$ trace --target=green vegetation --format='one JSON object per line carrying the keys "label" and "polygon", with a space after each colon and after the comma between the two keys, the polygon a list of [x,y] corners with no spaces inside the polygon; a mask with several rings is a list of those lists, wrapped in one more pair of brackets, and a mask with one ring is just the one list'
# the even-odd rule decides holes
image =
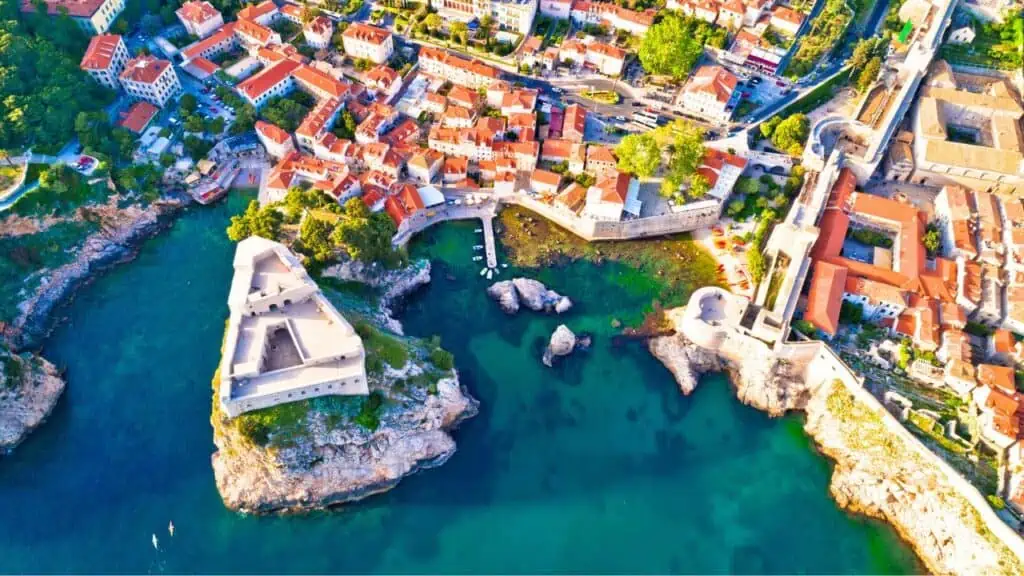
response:
{"label": "green vegetation", "polygon": [[795,53],[786,69],[786,76],[793,78],[798,78],[807,74],[813,69],[821,57],[833,50],[843,36],[854,16],[853,12],[845,0],[826,0],[825,6],[818,15],[810,24],[809,28],[802,37]]}
{"label": "green vegetation", "polygon": [[232,217],[227,232],[229,239],[236,242],[240,241],[251,236],[258,236],[274,240],[278,239],[283,219],[281,212],[272,204],[261,208],[257,200],[252,200],[244,213]]}
{"label": "green vegetation", "polygon": [[[626,135],[615,148],[619,169],[642,178],[648,178],[655,175],[662,164],[662,149],[669,152],[660,194],[680,202],[701,197],[707,192],[710,183],[697,172],[705,153],[703,142],[704,130],[697,125],[684,120],[675,120],[672,124],[644,133]],[[688,184],[687,189],[683,189],[684,184]]]}
{"label": "green vegetation", "polygon": [[770,138],[773,145],[779,150],[794,156],[801,156],[803,148],[809,135],[810,127],[808,118],[802,113],[796,113],[784,118],[775,116],[760,125],[759,129],[762,136]]}
{"label": "green vegetation", "polygon": [[780,252],[774,262],[772,275],[768,285],[765,301],[765,307],[773,310],[783,281],[786,275],[786,270],[790,262],[789,256]]}
{"label": "green vegetation", "polygon": [[601,103],[610,105],[614,105],[618,103],[620,98],[618,93],[608,90],[586,90],[579,93],[582,97]]}
{"label": "green vegetation", "polygon": [[18,200],[11,209],[14,213],[24,216],[42,216],[47,215],[70,216],[81,206],[87,203],[105,201],[110,193],[105,184],[90,186],[81,174],[62,164],[56,164],[42,171],[39,176],[39,186]]}
{"label": "green vegetation", "polygon": [[806,336],[813,338],[817,331],[814,325],[810,322],[803,319],[792,321],[791,327]]}
{"label": "green vegetation", "polygon": [[337,223],[330,237],[338,245],[346,250],[350,257],[367,263],[378,262],[389,268],[395,268],[405,264],[405,253],[392,247],[391,240],[397,229],[392,220],[383,212],[372,213],[360,198],[352,198],[344,205],[344,215]]}
{"label": "green vegetation", "polygon": [[893,245],[893,239],[886,234],[866,228],[852,228],[849,233],[850,237],[859,242],[866,245],[884,248],[891,249]]}
{"label": "green vegetation", "polygon": [[969,334],[983,338],[987,338],[993,334],[994,329],[981,323],[974,321],[968,321],[965,327],[964,331]]}
{"label": "green vegetation", "polygon": [[844,324],[851,324],[858,325],[863,322],[863,307],[859,304],[854,303],[844,300],[841,305],[839,321]]}
{"label": "green vegetation", "polygon": [[965,45],[945,44],[940,48],[939,57],[956,64],[1008,70],[1020,70],[1024,62],[1024,10],[1019,9],[1014,13],[1009,13],[1004,16],[1003,22],[983,22],[970,15],[976,36],[973,42]]}
{"label": "green vegetation", "polygon": [[3,191],[11,187],[21,176],[24,170],[24,167],[20,165],[8,165],[6,166],[0,166],[0,191]]}
{"label": "green vegetation", "polygon": [[678,81],[686,78],[701,56],[705,45],[721,48],[725,47],[727,33],[725,29],[716,27],[701,19],[687,16],[678,13],[670,12],[649,29],[642,39],[638,51],[639,59],[644,69],[652,74],[669,76]]}
{"label": "green vegetation", "polygon": [[764,254],[759,246],[752,246],[747,252],[747,266],[750,276],[752,284],[756,287],[762,281],[767,271],[767,263],[764,258]]}
{"label": "green vegetation", "polygon": [[335,123],[332,129],[332,133],[339,138],[350,140],[354,140],[357,124],[353,116],[349,110],[344,110],[341,115]]}
{"label": "green vegetation", "polygon": [[409,359],[408,345],[397,338],[386,333],[367,322],[363,321],[355,324],[355,330],[362,339],[366,354],[366,369],[369,375],[378,375],[383,373],[385,364],[395,369],[402,369],[407,363]]}
{"label": "green vegetation", "polygon": [[271,100],[260,110],[260,117],[269,122],[274,124],[288,132],[294,132],[315,104],[315,98],[301,91],[295,91],[291,95],[278,97]]}
{"label": "green vegetation", "polygon": [[25,375],[24,365],[22,360],[11,353],[5,348],[0,347],[0,389],[17,390],[21,385]]}
{"label": "green vegetation", "polygon": [[384,395],[379,391],[373,391],[369,396],[362,400],[360,411],[352,421],[370,432],[374,431],[379,427],[380,421],[380,412],[384,403]]}
{"label": "green vegetation", "polygon": [[36,153],[55,153],[74,136],[75,118],[82,112],[97,112],[113,100],[113,93],[92,80],[78,65],[89,41],[87,35],[66,15],[54,17],[36,13],[20,13],[18,1],[0,1],[0,119],[0,150],[20,150],[31,146]]}
{"label": "green vegetation", "polygon": [[721,285],[716,260],[687,234],[683,234],[644,240],[588,243],[568,231],[520,207],[508,207],[500,213],[500,228],[505,231],[500,237],[511,265],[534,268],[552,266],[568,260],[586,260],[594,262],[613,261],[621,263],[642,273],[649,278],[656,278],[660,288],[658,299],[665,306],[683,305],[690,293],[698,287],[710,285]]}
{"label": "green vegetation", "polygon": [[615,153],[618,159],[617,167],[621,170],[642,178],[648,178],[654,176],[661,164],[661,151],[655,138],[651,132],[626,135],[615,148]]}
{"label": "green vegetation", "polygon": [[301,401],[282,404],[268,408],[247,412],[240,415],[234,421],[238,431],[251,442],[259,446],[269,446],[273,440],[274,446],[284,446],[293,441],[296,437],[305,433],[310,406],[309,401]]}
{"label": "green vegetation", "polygon": [[889,43],[887,38],[879,36],[860,40],[855,47],[852,55],[848,62],[851,70],[850,79],[856,84],[858,91],[863,92],[875,81],[881,69],[882,60],[888,47]]}
{"label": "green vegetation", "polygon": [[799,113],[808,113],[831,100],[837,93],[849,83],[851,76],[851,68],[846,67],[834,77],[804,95],[779,111],[775,117],[785,117]]}
{"label": "green vegetation", "polygon": [[257,113],[254,107],[245,101],[236,93],[232,90],[224,86],[217,86],[214,91],[224,104],[234,110],[235,115],[235,119],[229,131],[230,135],[239,135],[252,130],[257,117]]}

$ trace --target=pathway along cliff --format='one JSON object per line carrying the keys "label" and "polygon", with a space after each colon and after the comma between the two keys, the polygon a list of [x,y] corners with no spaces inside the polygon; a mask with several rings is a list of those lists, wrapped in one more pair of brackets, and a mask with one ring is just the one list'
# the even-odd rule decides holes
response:
{"label": "pathway along cliff", "polygon": [[[830,484],[831,494],[844,509],[888,521],[913,548],[931,572],[940,574],[1021,576],[1024,572],[1023,560],[990,530],[977,512],[941,470],[883,422],[884,415],[872,411],[840,380],[824,380],[819,384],[810,386],[796,368],[751,348],[731,349],[717,354],[695,344],[681,334],[650,339],[649,350],[674,374],[684,395],[693,392],[702,373],[727,372],[740,400],[776,417],[795,409],[806,414],[804,429],[819,449],[835,463]],[[680,331],[684,308],[666,313]],[[729,358],[743,358],[740,364]]]}

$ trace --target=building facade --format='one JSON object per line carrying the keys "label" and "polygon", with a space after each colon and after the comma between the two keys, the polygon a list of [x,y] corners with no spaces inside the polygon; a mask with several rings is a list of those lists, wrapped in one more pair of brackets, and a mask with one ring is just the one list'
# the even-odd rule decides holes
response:
{"label": "building facade", "polygon": [[213,5],[206,1],[191,0],[182,5],[176,12],[177,17],[189,34],[204,38],[209,36],[225,24],[222,15]]}
{"label": "building facade", "polygon": [[[66,13],[77,25],[91,35],[96,34],[102,34],[108,31],[117,17],[125,9],[125,0],[43,0],[47,13],[50,17]],[[34,12],[36,8],[35,4],[28,0],[22,0],[20,7],[21,12]]]}
{"label": "building facade", "polygon": [[120,87],[119,77],[129,59],[127,48],[121,36],[115,35],[100,34],[92,37],[80,65],[85,71],[99,83],[111,89],[116,90]]}
{"label": "building facade", "polygon": [[147,101],[158,106],[162,107],[171,99],[181,92],[182,87],[178,77],[170,61],[155,58],[151,56],[139,56],[127,62],[120,76],[120,82],[125,91],[134,98]]}
{"label": "building facade", "polygon": [[360,23],[353,23],[343,32],[343,46],[346,53],[350,57],[367,59],[377,64],[381,64],[387,62],[394,50],[393,38],[390,32],[380,28]]}

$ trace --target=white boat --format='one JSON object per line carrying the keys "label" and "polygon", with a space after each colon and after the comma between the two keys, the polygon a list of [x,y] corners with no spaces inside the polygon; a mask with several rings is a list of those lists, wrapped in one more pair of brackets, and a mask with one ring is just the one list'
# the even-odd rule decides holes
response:
{"label": "white boat", "polygon": [[483,260],[483,257],[481,256],[475,256],[471,259],[474,261],[479,261]]}
{"label": "white boat", "polygon": [[487,279],[491,279],[492,277],[492,272],[490,269],[486,269],[487,275],[486,273]]}
{"label": "white boat", "polygon": [[168,527],[169,534],[173,537],[175,528],[174,527],[173,521],[170,521]]}
{"label": "white boat", "polygon": [[155,534],[156,533],[152,534],[152,544],[154,548],[154,549],[159,550],[158,542],[157,538]]}
{"label": "white boat", "polygon": [[496,269],[493,269],[494,274],[496,275],[500,274],[500,269],[494,268]]}
{"label": "white boat", "polygon": [[506,263],[504,263],[500,266],[503,268],[507,268],[508,266],[508,264]]}
{"label": "white boat", "polygon": [[481,269],[480,276],[484,276],[486,274],[487,270],[487,268]]}
{"label": "white boat", "polygon": [[475,231],[477,233],[481,233],[483,232],[482,228],[476,228]]}

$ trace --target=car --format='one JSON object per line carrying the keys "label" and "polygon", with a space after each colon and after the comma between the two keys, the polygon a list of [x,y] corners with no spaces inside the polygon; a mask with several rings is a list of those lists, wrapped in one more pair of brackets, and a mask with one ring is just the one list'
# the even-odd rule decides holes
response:
{"label": "car", "polygon": [[780,80],[776,82],[776,83],[778,87],[786,87],[786,83]]}
{"label": "car", "polygon": [[631,105],[635,107],[641,107],[645,105],[642,102],[638,101],[633,101]]}
{"label": "car", "polygon": [[760,83],[762,81],[760,77],[755,76],[751,78],[749,82],[752,84],[756,85]]}
{"label": "car", "polygon": [[627,120],[624,116],[618,115],[620,116],[615,116],[615,120],[621,122],[626,122]]}

